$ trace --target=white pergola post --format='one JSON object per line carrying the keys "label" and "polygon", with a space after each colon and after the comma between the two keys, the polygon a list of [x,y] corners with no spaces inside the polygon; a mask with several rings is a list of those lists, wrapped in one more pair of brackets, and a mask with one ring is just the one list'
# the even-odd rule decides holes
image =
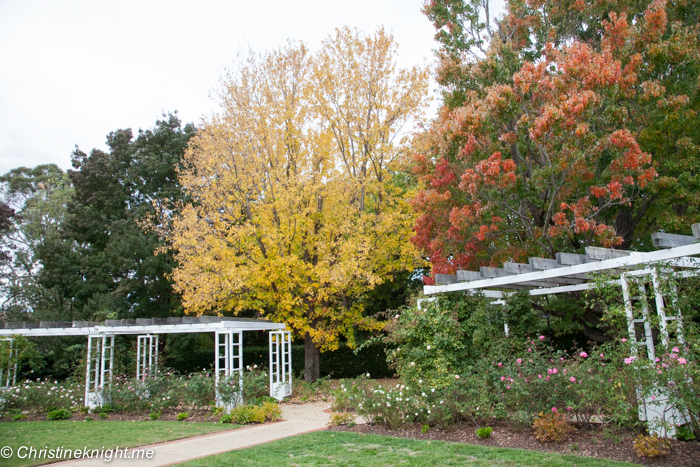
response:
{"label": "white pergola post", "polygon": [[18,362],[18,348],[15,347],[15,340],[12,338],[2,338],[0,342],[8,342],[8,360],[7,367],[0,367],[0,387],[10,388],[11,387],[16,386]]}
{"label": "white pergola post", "polygon": [[101,405],[100,396],[100,379],[101,357],[102,353],[101,349],[103,336],[90,334],[88,336],[86,366],[86,379],[84,401],[85,407],[94,408]]}
{"label": "white pergola post", "polygon": [[[636,324],[643,324],[645,337],[644,342],[649,360],[652,364],[656,363],[656,351],[651,326],[649,305],[646,295],[646,286],[650,283],[653,289],[655,309],[659,319],[659,328],[662,345],[667,348],[671,345],[668,330],[668,322],[675,320],[677,324],[676,335],[678,342],[682,345],[684,341],[682,329],[682,316],[680,310],[675,305],[675,289],[670,289],[670,300],[663,296],[659,275],[656,269],[645,269],[621,274],[620,279],[628,325],[628,332],[631,344],[631,352],[633,357],[638,357],[639,344],[636,338]],[[677,425],[682,425],[688,423],[687,419],[681,411],[669,403],[668,396],[665,388],[654,388],[650,394],[644,398],[638,396],[639,402],[638,414],[641,421],[651,422],[650,432],[661,437],[674,437]],[[639,300],[642,318],[635,318],[634,314],[633,299],[630,292],[630,281],[635,278],[641,295],[635,298]],[[675,312],[675,316],[669,316],[666,310]],[[641,388],[637,388],[637,395],[641,395]],[[671,303],[670,309],[666,306]]]}
{"label": "white pergola post", "polygon": [[292,395],[292,387],[291,340],[291,332],[287,331],[271,331],[269,334],[270,348],[270,362],[269,366],[270,374],[270,396],[280,400]]}
{"label": "white pergola post", "polygon": [[137,379],[143,379],[148,375],[152,375],[157,371],[158,359],[158,335],[147,334],[137,336],[137,356],[136,375]]}
{"label": "white pergola post", "polygon": [[[215,332],[215,383],[217,388],[216,395],[216,406],[225,408],[229,410],[237,405],[242,404],[243,400],[242,384],[243,384],[242,374],[243,370],[243,334],[241,330],[232,330],[218,331]],[[220,379],[234,375],[237,371],[239,375],[239,393],[235,401],[231,404],[224,403],[221,399],[218,389]]]}
{"label": "white pergola post", "polygon": [[100,386],[103,390],[106,386],[111,385],[113,375],[114,355],[114,335],[103,335],[102,338],[101,352],[100,367]]}
{"label": "white pergola post", "polygon": [[113,376],[114,358],[114,348],[115,336],[110,334],[89,334],[88,338],[86,368],[86,381],[85,388],[84,405],[91,409],[103,405],[104,401],[103,395],[103,391],[106,386],[111,386]]}

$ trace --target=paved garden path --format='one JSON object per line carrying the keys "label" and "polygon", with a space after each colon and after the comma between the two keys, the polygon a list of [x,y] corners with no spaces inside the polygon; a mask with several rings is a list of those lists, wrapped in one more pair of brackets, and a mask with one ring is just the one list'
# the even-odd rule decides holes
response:
{"label": "paved garden path", "polygon": [[329,419],[329,414],[323,411],[329,407],[329,403],[310,403],[301,405],[282,405],[282,421],[211,434],[147,446],[143,449],[153,449],[155,453],[152,459],[114,459],[106,464],[105,459],[91,459],[67,461],[52,465],[69,465],[73,467],[91,466],[110,467],[164,466],[211,455],[264,443],[279,439],[312,431],[325,429]]}

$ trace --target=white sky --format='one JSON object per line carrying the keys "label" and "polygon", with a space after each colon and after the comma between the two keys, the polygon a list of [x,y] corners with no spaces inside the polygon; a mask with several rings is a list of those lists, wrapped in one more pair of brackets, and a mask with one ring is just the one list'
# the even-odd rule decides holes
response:
{"label": "white sky", "polygon": [[53,162],[65,169],[70,168],[70,154],[76,144],[85,152],[95,147],[104,149],[106,133],[121,128],[151,128],[163,112],[178,110],[182,122],[196,122],[217,108],[209,96],[224,68],[232,63],[238,51],[246,51],[249,44],[255,49],[274,48],[289,39],[302,40],[314,50],[337,27],[345,25],[371,33],[382,25],[393,34],[399,46],[398,64],[402,67],[433,62],[434,28],[421,11],[422,0],[378,0],[196,1],[162,0],[82,1],[0,0],[0,175],[13,168]]}

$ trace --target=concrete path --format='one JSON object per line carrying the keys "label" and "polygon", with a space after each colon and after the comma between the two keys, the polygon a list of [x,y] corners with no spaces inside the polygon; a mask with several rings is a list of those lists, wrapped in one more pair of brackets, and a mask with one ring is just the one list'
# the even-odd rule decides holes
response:
{"label": "concrete path", "polygon": [[[107,465],[111,467],[163,466],[265,443],[275,440],[308,432],[325,429],[330,417],[329,413],[323,411],[329,407],[329,403],[310,403],[301,405],[282,405],[282,421],[261,425],[257,425],[224,432],[216,433],[158,444],[143,447],[143,449],[153,449],[154,453],[152,459],[112,459],[109,463],[104,459],[84,459],[60,462],[52,465],[68,465],[72,467],[95,466],[105,467]],[[130,445],[127,454],[132,454]]]}

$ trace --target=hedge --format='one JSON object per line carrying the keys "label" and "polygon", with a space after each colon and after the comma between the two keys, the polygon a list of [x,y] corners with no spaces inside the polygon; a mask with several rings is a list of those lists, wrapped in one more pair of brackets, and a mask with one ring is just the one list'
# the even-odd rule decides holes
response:
{"label": "hedge", "polygon": [[[364,348],[355,355],[354,350],[343,344],[335,351],[321,353],[320,372],[322,377],[329,376],[336,378],[350,378],[369,373],[372,378],[384,378],[393,376],[394,372],[388,368],[386,361],[385,347],[381,345],[375,345]],[[182,373],[187,373],[211,367],[214,362],[213,349],[198,349],[176,359],[167,359],[166,365]],[[268,367],[269,361],[269,348],[262,347],[244,347],[243,352],[244,365],[256,365]],[[294,374],[299,375],[304,369],[304,345],[292,345],[292,367]]]}

